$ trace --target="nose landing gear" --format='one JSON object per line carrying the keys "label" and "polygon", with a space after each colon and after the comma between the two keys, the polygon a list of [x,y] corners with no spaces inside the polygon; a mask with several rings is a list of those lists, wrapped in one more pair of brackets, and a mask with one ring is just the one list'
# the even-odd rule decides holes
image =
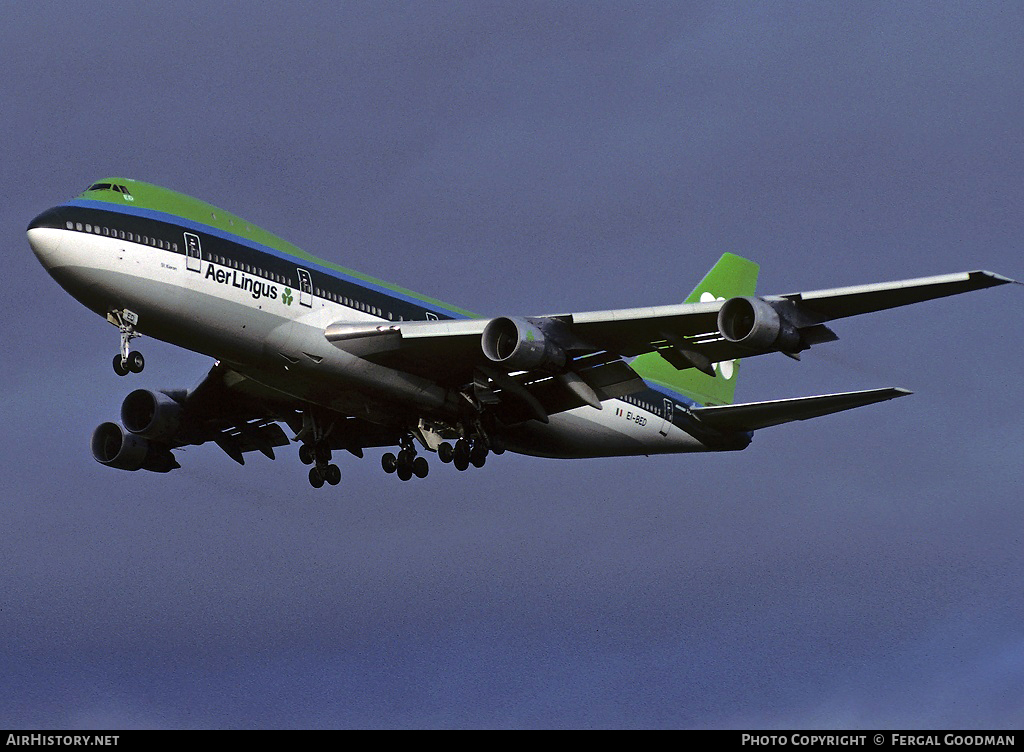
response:
{"label": "nose landing gear", "polygon": [[127,309],[109,312],[107,317],[109,321],[119,328],[121,344],[119,354],[113,358],[113,370],[120,376],[124,376],[130,373],[141,373],[145,365],[145,361],[141,353],[130,351],[130,341],[141,336],[135,329],[138,319],[138,315]]}

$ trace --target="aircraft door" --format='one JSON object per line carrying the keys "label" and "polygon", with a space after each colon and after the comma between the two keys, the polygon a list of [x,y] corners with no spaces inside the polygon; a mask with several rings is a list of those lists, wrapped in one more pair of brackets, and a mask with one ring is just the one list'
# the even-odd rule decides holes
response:
{"label": "aircraft door", "polygon": [[668,436],[668,431],[673,422],[674,412],[674,405],[672,399],[665,398],[663,401],[664,410],[662,424],[660,430],[662,436]]}
{"label": "aircraft door", "polygon": [[196,235],[192,233],[184,232],[184,241],[186,256],[186,266],[189,271],[201,272],[202,253],[201,249],[200,238]]}
{"label": "aircraft door", "polygon": [[301,306],[312,307],[313,289],[311,277],[310,273],[306,269],[298,268],[297,271],[299,282],[299,302]]}

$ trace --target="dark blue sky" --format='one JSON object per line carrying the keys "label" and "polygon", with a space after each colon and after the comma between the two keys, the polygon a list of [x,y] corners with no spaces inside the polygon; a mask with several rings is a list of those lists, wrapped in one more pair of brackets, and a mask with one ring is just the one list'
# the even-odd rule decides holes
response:
{"label": "dark blue sky", "polygon": [[377,455],[343,461],[342,487],[314,492],[294,455],[237,465],[212,446],[189,449],[172,475],[115,472],[92,461],[87,443],[94,425],[114,417],[129,388],[191,387],[206,373],[207,359],[146,339],[147,371],[129,382],[110,372],[117,331],[64,294],[31,255],[23,230],[34,215],[114,173],[158,183],[220,205],[328,259],[486,314],[544,313],[678,302],[724,250],[758,260],[765,294],[985,268],[1024,279],[1024,8],[1018,3],[532,3],[126,4],[12,3],[0,28],[4,198],[1,227],[9,261],[2,319],[6,383],[0,439],[4,534],[0,540],[0,724],[9,727],[1021,727],[1024,723],[1022,292],[1005,287],[835,324],[841,340],[808,353],[800,363],[773,356],[745,362],[736,398],[744,401],[894,385],[916,391],[907,399],[761,432],[745,453],[560,462],[504,455],[465,475],[437,463],[427,480],[403,484],[380,472]]}

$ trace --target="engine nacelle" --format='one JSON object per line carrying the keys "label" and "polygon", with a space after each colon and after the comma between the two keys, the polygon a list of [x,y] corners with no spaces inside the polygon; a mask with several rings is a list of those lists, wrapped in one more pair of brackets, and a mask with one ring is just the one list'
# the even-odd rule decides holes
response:
{"label": "engine nacelle", "polygon": [[165,395],[147,390],[140,389],[132,392],[124,399],[121,409],[121,417],[124,427],[133,434],[155,440],[169,440],[176,436],[181,424],[181,405]]}
{"label": "engine nacelle", "polygon": [[106,422],[99,425],[94,431],[91,442],[93,457],[102,464],[122,470],[135,471],[141,469],[157,472],[168,472],[180,466],[169,449],[151,444],[146,438],[128,432],[121,426],[112,422]]}
{"label": "engine nacelle", "polygon": [[766,301],[757,297],[735,297],[725,301],[718,314],[718,327],[723,337],[729,341],[755,351],[776,350],[787,352],[795,352],[805,349],[798,330],[786,320]]}
{"label": "engine nacelle", "polygon": [[527,371],[536,369],[559,370],[564,366],[567,358],[565,353],[560,347],[550,340],[538,326],[522,318],[498,317],[489,322],[482,333],[481,342],[482,351],[488,359],[509,371]]}

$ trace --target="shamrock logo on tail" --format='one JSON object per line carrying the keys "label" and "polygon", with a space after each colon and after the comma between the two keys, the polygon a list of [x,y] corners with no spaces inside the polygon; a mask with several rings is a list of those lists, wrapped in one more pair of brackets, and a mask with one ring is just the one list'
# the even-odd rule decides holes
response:
{"label": "shamrock logo on tail", "polygon": [[282,297],[282,299],[285,304],[290,306],[292,304],[293,298],[292,292],[290,288],[285,288]]}

